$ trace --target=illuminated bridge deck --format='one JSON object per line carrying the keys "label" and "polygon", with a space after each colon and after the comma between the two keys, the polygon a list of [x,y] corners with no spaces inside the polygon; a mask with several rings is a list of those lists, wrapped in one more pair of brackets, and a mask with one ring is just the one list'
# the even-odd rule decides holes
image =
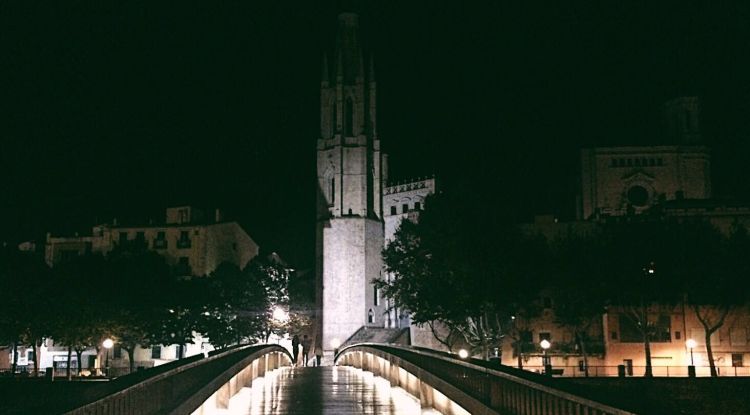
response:
{"label": "illuminated bridge deck", "polygon": [[232,399],[228,410],[222,410],[217,413],[234,414],[272,414],[276,415],[299,414],[421,414],[438,414],[434,410],[421,408],[418,400],[399,388],[393,388],[385,379],[374,377],[371,373],[348,367],[323,366],[325,367],[293,368],[285,367],[266,374],[265,378],[256,379],[251,388],[244,388]]}

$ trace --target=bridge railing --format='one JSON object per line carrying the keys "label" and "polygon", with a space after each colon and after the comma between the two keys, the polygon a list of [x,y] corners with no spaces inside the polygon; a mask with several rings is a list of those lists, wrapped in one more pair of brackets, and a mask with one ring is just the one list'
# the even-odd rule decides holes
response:
{"label": "bridge railing", "polygon": [[337,363],[357,367],[388,379],[393,386],[400,386],[419,399],[423,406],[430,406],[444,413],[542,415],[634,415],[630,412],[612,407],[559,389],[552,384],[552,379],[545,379],[530,373],[519,376],[458,359],[439,353],[391,345],[361,344],[348,347],[340,351],[336,358]]}
{"label": "bridge railing", "polygon": [[189,414],[197,410],[212,398],[211,404],[217,407],[226,407],[231,396],[244,386],[249,385],[253,379],[264,374],[267,370],[271,370],[291,362],[291,357],[287,350],[277,345],[260,345],[258,346],[242,346],[212,354],[204,358],[200,355],[141,371],[109,382],[106,394],[98,399],[66,413],[70,415],[157,414]]}

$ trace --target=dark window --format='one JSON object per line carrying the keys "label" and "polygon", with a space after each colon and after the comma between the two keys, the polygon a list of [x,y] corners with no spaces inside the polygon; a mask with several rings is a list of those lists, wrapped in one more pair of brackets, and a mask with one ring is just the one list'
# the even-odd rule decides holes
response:
{"label": "dark window", "polygon": [[235,252],[237,249],[237,243],[232,243],[232,248]]}
{"label": "dark window", "polygon": [[676,331],[675,334],[675,338],[676,340],[680,340],[681,338],[681,333],[680,331]]}
{"label": "dark window", "polygon": [[615,159],[611,159],[611,165],[609,166],[613,167],[617,167],[617,160]]}
{"label": "dark window", "polygon": [[391,214],[392,215],[396,215],[397,213],[397,207],[395,206],[391,206],[390,210]]}
{"label": "dark window", "polygon": [[128,238],[128,236],[127,232],[119,232],[119,239],[120,243],[123,243],[127,242]]}
{"label": "dark window", "polygon": [[543,340],[551,341],[551,334],[548,332],[540,332],[538,335],[539,338],[538,339],[540,343]]}
{"label": "dark window", "polygon": [[641,163],[640,159],[635,159],[635,166],[640,166],[641,164]]}
{"label": "dark window", "polygon": [[354,135],[353,120],[354,116],[353,111],[353,104],[350,98],[346,101],[346,106],[345,121],[346,125],[345,126],[346,136],[351,137]]}
{"label": "dark window", "polygon": [[337,105],[335,99],[332,103],[331,120],[331,135],[333,136],[338,131],[337,118]]}
{"label": "dark window", "polygon": [[616,331],[612,331],[611,334],[611,340],[617,340],[618,338],[618,333]]}
{"label": "dark window", "polygon": [[743,354],[739,353],[733,353],[732,356],[732,366],[735,367],[742,367],[743,365]]}
{"label": "dark window", "polygon": [[408,204],[403,204],[402,207],[402,213],[407,213],[409,209]]}
{"label": "dark window", "polygon": [[332,205],[335,203],[335,178],[331,178],[330,181],[329,188],[330,196],[330,200],[329,204]]}
{"label": "dark window", "polygon": [[648,202],[649,198],[649,194],[647,190],[643,187],[638,185],[634,185],[628,190],[627,195],[629,202],[634,206],[639,206],[637,207],[645,206]]}
{"label": "dark window", "polygon": [[419,210],[421,210],[421,203],[419,202],[415,202],[415,204],[414,209],[418,211]]}
{"label": "dark window", "polygon": [[578,363],[578,365],[579,371],[583,372],[585,369],[585,364],[583,360],[579,360]]}
{"label": "dark window", "polygon": [[649,158],[649,165],[651,166],[655,166],[656,162],[655,164],[655,159],[651,158],[650,160]]}
{"label": "dark window", "polygon": [[[649,321],[648,326],[649,340],[652,342],[671,342],[671,320],[669,315],[660,315],[653,321]],[[632,319],[625,315],[621,314],[619,318],[620,328],[620,337],[622,342],[638,343],[643,342],[643,335],[637,323]]]}
{"label": "dark window", "polygon": [[373,289],[374,293],[373,304],[376,306],[380,305],[379,304],[379,290],[376,288]]}
{"label": "dark window", "polygon": [[136,240],[139,241],[143,241],[145,240],[145,236],[144,232],[141,231],[136,233]]}
{"label": "dark window", "polygon": [[374,313],[372,309],[369,309],[368,314],[368,323],[373,323],[374,321]]}
{"label": "dark window", "polygon": [[152,346],[151,353],[151,358],[156,359],[161,359],[161,346]]}
{"label": "dark window", "polygon": [[191,242],[189,236],[189,231],[180,231],[180,236],[177,242],[177,247],[180,248],[190,248],[191,246]]}
{"label": "dark window", "polygon": [[168,245],[165,235],[165,231],[158,231],[157,234],[156,238],[153,242],[153,245],[155,249],[166,249]]}
{"label": "dark window", "polygon": [[629,167],[633,165],[633,160],[631,159],[627,159],[627,166]]}
{"label": "dark window", "polygon": [[657,158],[657,164],[658,166],[662,166],[663,164],[663,159],[661,158]]}
{"label": "dark window", "polygon": [[118,344],[114,344],[113,349],[113,358],[118,359],[122,357],[122,353],[121,346]]}

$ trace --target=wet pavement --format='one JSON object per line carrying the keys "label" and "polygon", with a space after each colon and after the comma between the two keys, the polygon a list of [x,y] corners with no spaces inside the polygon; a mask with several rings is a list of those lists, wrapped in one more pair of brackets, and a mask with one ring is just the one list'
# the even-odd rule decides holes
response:
{"label": "wet pavement", "polygon": [[282,368],[269,373],[263,378],[256,379],[251,388],[243,388],[231,401],[229,410],[223,410],[218,413],[255,415],[266,414],[278,415],[297,414],[398,414],[402,415],[425,414],[438,414],[430,409],[421,410],[419,401],[400,388],[392,388],[388,381],[357,369],[346,367],[324,366],[301,368]]}

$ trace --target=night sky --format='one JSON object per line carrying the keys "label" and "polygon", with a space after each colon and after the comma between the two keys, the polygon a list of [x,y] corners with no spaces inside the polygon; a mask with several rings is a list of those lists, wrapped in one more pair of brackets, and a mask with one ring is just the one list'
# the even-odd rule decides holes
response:
{"label": "night sky", "polygon": [[[101,1],[31,2],[26,0],[0,3],[0,240],[14,242],[42,238],[45,232],[62,233],[88,230],[96,221],[162,219],[165,206],[180,204],[223,207],[229,217],[236,219],[263,248],[276,251],[300,267],[312,264],[314,240],[315,141],[318,136],[321,55],[333,47],[337,6],[335,1],[211,2],[132,2]],[[750,143],[750,1],[607,1],[574,0],[551,2],[378,0],[364,3],[361,22],[367,49],[375,54],[379,99],[379,131],[384,149],[390,154],[392,179],[437,175],[447,189],[473,190],[505,203],[518,220],[528,220],[537,212],[573,217],[579,148],[592,145],[660,143],[660,103],[679,95],[699,95],[702,99],[704,140],[713,150],[714,191],[717,196],[750,199]]]}

